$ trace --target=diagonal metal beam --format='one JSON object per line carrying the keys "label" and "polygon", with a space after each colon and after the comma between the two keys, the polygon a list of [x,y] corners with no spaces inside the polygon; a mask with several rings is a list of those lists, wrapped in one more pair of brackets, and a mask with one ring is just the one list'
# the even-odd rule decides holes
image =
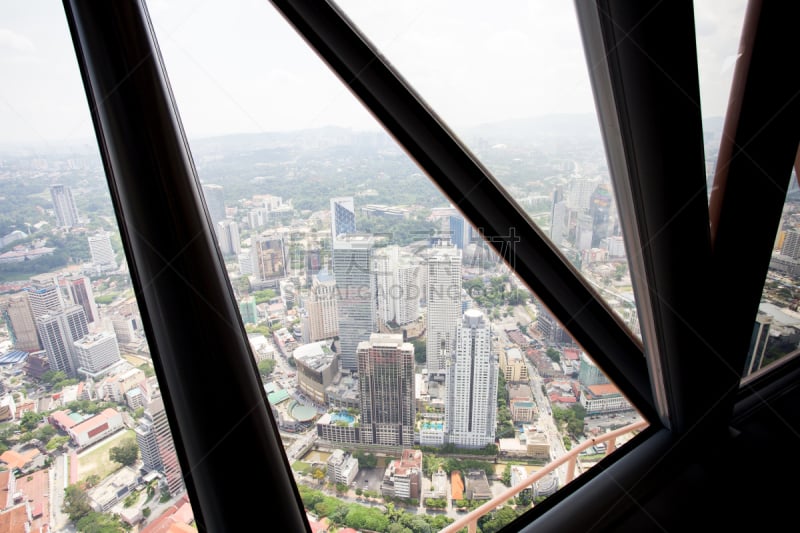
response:
{"label": "diagonal metal beam", "polygon": [[566,325],[575,339],[599,365],[648,420],[655,420],[655,411],[645,363],[640,346],[619,320],[532,223],[521,209],[473,155],[468,152],[435,114],[344,15],[329,3],[304,0],[272,0],[274,5],[308,43],[438,186],[477,228],[482,228],[489,242],[561,323]]}
{"label": "diagonal metal beam", "polygon": [[[190,153],[144,1],[95,2],[87,0],[63,0],[119,227],[179,461],[199,531],[235,531],[264,529],[265,519],[275,531],[310,531],[296,487],[252,357],[218,249]],[[267,503],[271,508],[267,519],[259,510]]]}

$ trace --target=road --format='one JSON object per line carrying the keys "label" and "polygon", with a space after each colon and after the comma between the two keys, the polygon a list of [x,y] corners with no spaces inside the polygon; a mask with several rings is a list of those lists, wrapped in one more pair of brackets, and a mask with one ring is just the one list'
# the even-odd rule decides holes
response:
{"label": "road", "polygon": [[49,470],[50,514],[51,531],[64,531],[69,532],[74,530],[68,516],[61,512],[64,498],[64,490],[67,486],[69,481],[69,473],[67,455],[62,453],[55,456],[55,458]]}

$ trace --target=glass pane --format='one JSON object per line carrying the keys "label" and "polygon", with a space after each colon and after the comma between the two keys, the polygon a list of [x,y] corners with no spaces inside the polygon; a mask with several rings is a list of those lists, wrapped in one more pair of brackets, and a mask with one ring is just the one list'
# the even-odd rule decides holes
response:
{"label": "glass pane", "polygon": [[701,105],[703,121],[706,161],[708,193],[710,195],[728,102],[735,65],[737,61],[742,27],[747,1],[713,0],[694,0],[694,7]]}
{"label": "glass pane", "polygon": [[[520,482],[589,437],[641,420],[638,414],[485,242],[390,138],[373,124],[361,130],[366,114],[327,69],[268,4],[181,4],[153,5],[153,19],[212,217],[220,217],[217,234],[262,379],[310,519],[360,529],[387,531],[394,522],[414,530],[438,530],[512,484]],[[512,513],[516,515],[565,484],[569,477],[564,465],[528,489]],[[579,465],[593,465],[607,450],[587,444]],[[220,38],[209,44],[208,25],[219,28]],[[597,194],[596,205],[608,208],[608,195]]]}
{"label": "glass pane", "polygon": [[758,313],[754,321],[753,331],[743,374],[744,379],[767,368],[788,355],[795,354],[800,346],[800,313],[797,308],[800,297],[800,214],[800,190],[796,173],[793,171],[780,225],[775,241],[772,257],[765,282]]}
{"label": "glass pane", "polygon": [[597,118],[573,2],[524,1],[504,2],[501,9],[487,9],[479,2],[370,2],[359,0],[341,0],[342,8],[490,171],[517,202],[637,336],[641,336],[626,254]]}
{"label": "glass pane", "polygon": [[0,90],[0,175],[2,186],[0,206],[0,359],[3,369],[0,390],[0,479],[4,487],[14,487],[26,504],[14,499],[0,510],[0,524],[18,523],[20,531],[70,531],[120,527],[166,527],[173,523],[191,524],[193,520],[142,325],[93,131],[63,8],[58,1],[0,5],[0,62],[5,82]]}

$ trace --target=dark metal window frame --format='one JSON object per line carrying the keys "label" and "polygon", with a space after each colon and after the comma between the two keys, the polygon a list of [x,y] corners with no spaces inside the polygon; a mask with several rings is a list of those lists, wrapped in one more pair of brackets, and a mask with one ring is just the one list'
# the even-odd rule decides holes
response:
{"label": "dark metal window frame", "polygon": [[[788,178],[797,148],[798,107],[792,98],[777,113],[765,101],[771,84],[782,84],[786,98],[797,88],[795,68],[781,74],[765,72],[765,57],[781,48],[793,33],[776,31],[795,19],[792,6],[752,2],[750,20],[758,20],[753,39],[742,112],[727,130],[737,148],[747,145],[746,158],[732,149],[723,201],[706,206],[695,43],[691,1],[576,0],[594,90],[635,283],[646,351],[484,168],[337,7],[323,1],[273,0],[273,4],[459,209],[491,238],[490,242],[652,424],[629,444],[513,524],[532,530],[590,530],[611,524],[658,487],[673,466],[683,464],[698,441],[725,433],[736,398],[739,377],[730,369],[742,367],[747,340],[704,316],[696,298],[716,301],[740,325],[752,320],[754,298],[769,262],[763,246],[776,231],[780,189],[756,188],[770,207],[761,225],[751,230],[735,215],[751,201],[753,168]],[[200,531],[225,531],[268,522],[278,531],[308,530],[301,502],[249,350],[205,208],[191,156],[143,0],[115,3],[63,0],[137,297],[186,483]],[[735,276],[722,268],[735,254],[735,235],[746,230],[759,247],[745,262],[744,301],[722,290]],[[522,238],[513,248],[503,245],[514,233]],[[680,260],[688,252],[697,263]]]}

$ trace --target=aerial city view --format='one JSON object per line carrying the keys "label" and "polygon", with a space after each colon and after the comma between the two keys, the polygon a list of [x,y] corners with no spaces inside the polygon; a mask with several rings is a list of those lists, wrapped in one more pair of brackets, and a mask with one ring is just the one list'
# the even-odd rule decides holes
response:
{"label": "aerial city view", "polygon": [[[168,2],[153,2],[153,17],[172,71],[208,220],[236,302],[253,361],[264,387],[264,406],[274,419],[312,531],[426,532],[461,529],[457,521],[496,498],[476,525],[484,533],[497,532],[622,446],[648,425],[628,400],[515,273],[514,246],[533,231],[526,227],[498,236],[473,226],[384,130],[342,125],[315,111],[305,90],[318,85],[312,76],[299,83],[291,67],[269,70],[269,88],[258,87],[257,102],[282,105],[292,99],[281,91],[298,91],[290,128],[280,121],[282,110],[273,107],[269,123],[254,111],[245,112],[250,129],[226,120],[245,107],[249,94],[225,95],[236,102],[216,115],[182,88],[182,66],[173,64],[181,32],[214,13],[186,5],[170,15]],[[170,428],[170,422],[128,263],[91,124],[58,124],[59,116],[88,116],[76,67],[70,105],[21,104],[26,94],[1,93],[0,117],[9,125],[0,132],[0,533],[93,532],[183,533],[197,528]],[[458,129],[459,138],[638,342],[642,336],[615,195],[588,84],[583,90],[588,106],[567,114],[560,105],[502,115],[529,118],[478,120]],[[743,376],[749,376],[798,348],[800,340],[797,282],[800,271],[800,191],[795,178],[789,192]],[[14,70],[43,50],[47,39],[15,12],[9,25],[27,28],[32,40],[0,26],[0,62]],[[713,176],[723,119],[704,119],[708,180]],[[64,20],[54,19],[64,42],[54,48],[70,48]],[[562,64],[585,66],[576,33],[577,62],[558,57]],[[323,91],[326,108],[349,109]],[[204,130],[198,117],[206,113],[220,123]],[[281,50],[299,66],[307,57]],[[46,139],[50,121],[60,141]],[[224,400],[224,386],[207,392]],[[16,142],[26,126],[29,142]],[[38,106],[47,119],[32,119]]]}
{"label": "aerial city view", "polygon": [[[588,438],[639,421],[636,411],[513,273],[510,253],[505,259],[486,244],[494,238],[472,227],[384,134],[332,129],[297,134],[224,137],[198,141],[194,151],[207,207],[258,371],[311,522],[386,532],[395,521],[413,531],[437,530],[532,474]],[[191,523],[192,516],[99,159],[87,149],[48,156],[7,153],[2,157],[2,359],[2,474],[11,513],[17,492],[32,511],[30,525],[58,531],[121,522],[148,532],[167,523]],[[482,154],[534,220],[637,335],[636,312],[599,137],[572,136],[549,144],[485,143]],[[580,454],[573,474],[563,465],[536,482],[482,523],[482,531],[493,531],[548,496],[604,456],[606,448],[598,444]]]}

